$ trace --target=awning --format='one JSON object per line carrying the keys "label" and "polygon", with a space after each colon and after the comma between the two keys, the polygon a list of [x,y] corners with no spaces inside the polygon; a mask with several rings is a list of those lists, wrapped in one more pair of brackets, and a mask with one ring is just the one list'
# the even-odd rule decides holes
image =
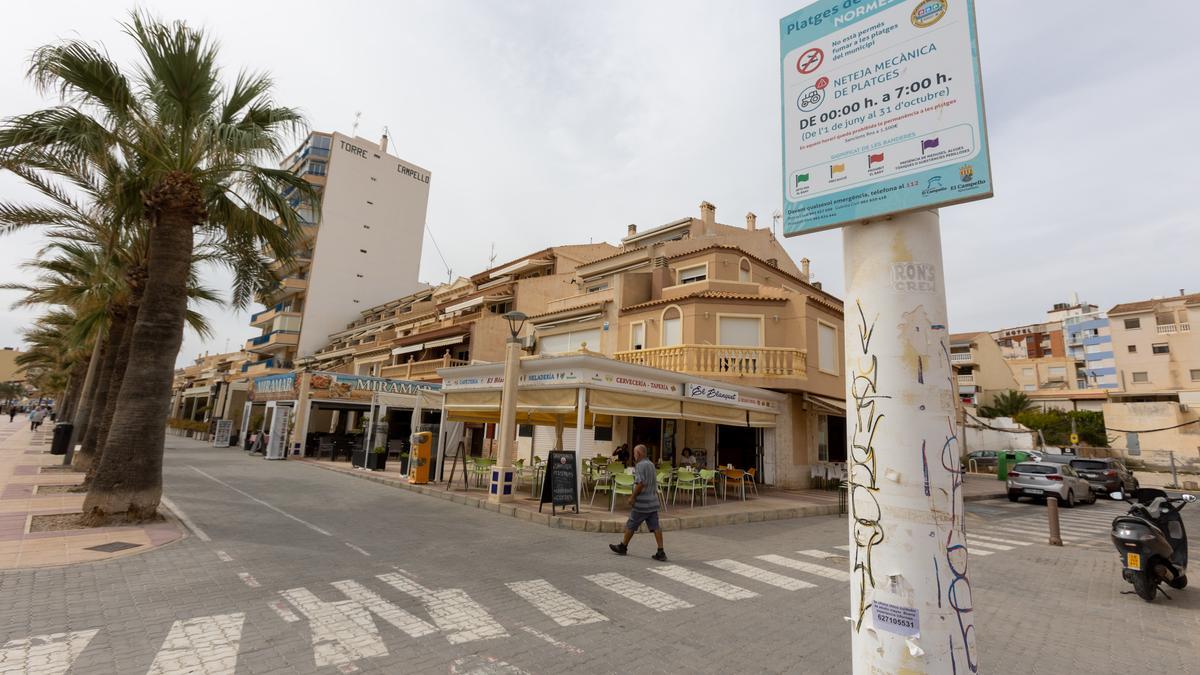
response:
{"label": "awning", "polygon": [[424,343],[418,343],[416,344],[399,347],[392,349],[391,354],[396,355],[422,351],[424,348]]}
{"label": "awning", "polygon": [[443,311],[445,313],[450,313],[467,309],[482,305],[485,299],[482,295],[481,296],[446,307]]}
{"label": "awning", "polygon": [[844,400],[815,394],[808,392],[804,392],[804,399],[818,411],[833,415],[842,416],[846,416],[846,406]]}
{"label": "awning", "polygon": [[591,390],[589,394],[589,408],[592,412],[618,416],[636,416],[675,419],[681,417],[679,399],[667,399],[631,393]]}
{"label": "awning", "polygon": [[684,419],[703,422],[736,426],[747,426],[746,410],[697,401],[682,401],[682,415]]}
{"label": "awning", "polygon": [[748,411],[749,419],[749,426],[759,428],[774,428],[776,425],[776,415],[772,413],[756,411]]}
{"label": "awning", "polygon": [[532,413],[542,413],[570,415],[574,415],[577,407],[577,389],[562,389],[522,390],[518,389],[517,402],[517,408],[519,412]]}
{"label": "awning", "polygon": [[452,337],[436,340],[424,343],[424,348],[428,349],[433,348],[457,344],[463,342],[466,336],[464,334]]}
{"label": "awning", "polygon": [[408,394],[376,393],[376,401],[380,406],[390,408],[406,408],[411,409],[416,407],[418,397],[416,395]]}

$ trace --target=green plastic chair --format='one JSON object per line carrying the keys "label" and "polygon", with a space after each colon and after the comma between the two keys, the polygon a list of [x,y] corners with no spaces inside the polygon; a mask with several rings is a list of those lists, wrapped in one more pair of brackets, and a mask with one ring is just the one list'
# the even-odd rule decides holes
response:
{"label": "green plastic chair", "polygon": [[662,509],[666,510],[668,500],[671,493],[672,475],[672,471],[669,467],[665,469],[659,469],[656,474],[656,486]]}
{"label": "green plastic chair", "polygon": [[673,503],[677,501],[678,495],[680,490],[689,491],[691,499],[691,506],[694,507],[695,492],[700,491],[703,502],[705,486],[703,481],[692,471],[684,469],[680,469],[677,473],[674,485],[674,492]]}
{"label": "green plastic chair", "polygon": [[632,496],[635,483],[635,479],[632,475],[622,474],[613,474],[612,492],[610,504],[610,513],[614,510],[617,495]]}
{"label": "green plastic chair", "polygon": [[702,505],[706,500],[708,489],[712,489],[715,500],[717,497],[717,489],[715,479],[717,471],[710,469],[700,469],[698,478],[702,485]]}
{"label": "green plastic chair", "polygon": [[602,491],[610,494],[611,499],[612,485],[612,474],[593,467],[591,475],[593,482],[591,499],[589,505],[593,505],[597,493]]}

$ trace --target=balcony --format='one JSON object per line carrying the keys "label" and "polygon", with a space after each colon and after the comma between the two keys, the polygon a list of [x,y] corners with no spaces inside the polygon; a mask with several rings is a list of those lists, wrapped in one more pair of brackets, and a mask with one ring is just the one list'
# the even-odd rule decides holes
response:
{"label": "balcony", "polygon": [[682,345],[650,349],[619,352],[614,355],[615,360],[638,365],[643,365],[675,372],[727,378],[732,377],[786,378],[802,380],[807,378],[806,351],[792,348],[746,347],[715,345]]}
{"label": "balcony", "polygon": [[291,317],[300,318],[301,314],[290,306],[281,302],[273,306],[256,313],[251,316],[250,325],[256,327],[263,327],[267,326],[277,318],[286,316]]}
{"label": "balcony", "polygon": [[263,299],[268,300],[283,300],[306,291],[308,286],[307,279],[296,277],[289,277],[280,281],[279,285],[275,289],[271,290],[264,294]]}
{"label": "balcony", "polygon": [[971,363],[974,361],[972,353],[968,352],[963,352],[959,353],[951,352],[950,357],[951,363]]}
{"label": "balcony", "polygon": [[976,386],[976,378],[974,374],[960,374],[956,376],[957,383],[961,386]]}
{"label": "balcony", "polygon": [[246,351],[257,353],[269,353],[287,347],[294,347],[298,345],[299,331],[274,331],[246,341],[245,347]]}
{"label": "balcony", "polygon": [[1172,334],[1184,332],[1190,332],[1190,323],[1177,323],[1175,324],[1160,324],[1156,326],[1157,334]]}
{"label": "balcony", "polygon": [[401,364],[381,368],[381,377],[406,380],[421,380],[440,379],[436,371],[441,368],[469,365],[470,361],[452,358],[447,354],[441,358],[423,361],[411,361]]}
{"label": "balcony", "polygon": [[248,362],[242,365],[241,372],[251,376],[258,376],[290,370],[292,366],[291,362],[286,362],[278,358],[273,357],[262,361],[254,362]]}

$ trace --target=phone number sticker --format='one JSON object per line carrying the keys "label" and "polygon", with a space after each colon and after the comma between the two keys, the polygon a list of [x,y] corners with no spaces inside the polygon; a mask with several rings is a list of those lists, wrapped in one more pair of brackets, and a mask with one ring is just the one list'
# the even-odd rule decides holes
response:
{"label": "phone number sticker", "polygon": [[910,637],[919,635],[919,613],[916,608],[906,607],[877,601],[873,602],[874,622],[875,627],[893,633]]}

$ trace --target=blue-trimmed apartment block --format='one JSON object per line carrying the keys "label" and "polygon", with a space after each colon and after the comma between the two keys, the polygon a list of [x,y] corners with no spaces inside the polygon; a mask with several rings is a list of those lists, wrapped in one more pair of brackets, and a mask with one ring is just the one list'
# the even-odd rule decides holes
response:
{"label": "blue-trimmed apartment block", "polygon": [[1063,322],[1066,344],[1071,356],[1085,362],[1084,372],[1087,381],[1079,383],[1085,388],[1119,388],[1108,318],[1099,313],[1091,313],[1085,315],[1065,318]]}

